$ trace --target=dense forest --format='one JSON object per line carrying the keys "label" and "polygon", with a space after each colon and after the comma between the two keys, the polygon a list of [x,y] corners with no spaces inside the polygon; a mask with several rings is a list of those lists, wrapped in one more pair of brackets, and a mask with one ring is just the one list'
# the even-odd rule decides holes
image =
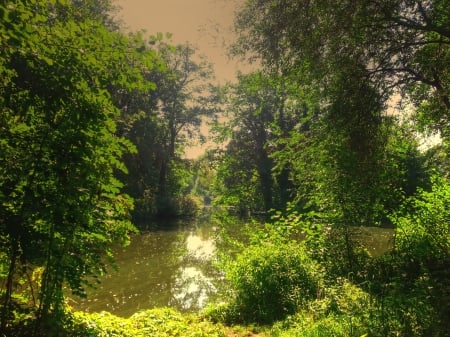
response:
{"label": "dense forest", "polygon": [[[0,336],[238,336],[226,326],[261,326],[259,336],[450,336],[450,144],[450,7],[447,0],[380,0],[368,1],[246,0],[235,17],[236,41],[228,47],[231,56],[257,64],[253,72],[237,74],[236,82],[217,86],[210,61],[202,58],[191,44],[173,45],[170,34],[127,33],[116,20],[113,0],[1,0],[0,9]],[[169,309],[139,312],[127,319],[71,311],[66,302],[67,289],[81,298],[114,261],[113,246],[126,245],[146,221],[193,216],[207,203],[228,211],[220,216],[225,231],[237,216],[248,220],[246,243],[229,240],[227,251],[222,252],[217,266],[224,275],[224,302],[212,304],[197,316],[187,318]],[[366,227],[392,228],[391,250],[374,257],[358,240],[357,230]],[[198,159],[185,159],[184,148],[205,141],[199,127],[207,121],[215,146]],[[251,224],[254,217],[262,218],[263,226]]]}

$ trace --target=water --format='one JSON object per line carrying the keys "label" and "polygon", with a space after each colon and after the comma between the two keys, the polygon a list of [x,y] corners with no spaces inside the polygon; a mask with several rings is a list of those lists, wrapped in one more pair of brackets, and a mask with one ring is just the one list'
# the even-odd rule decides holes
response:
{"label": "water", "polygon": [[215,250],[215,246],[213,237],[216,229],[206,217],[192,221],[164,224],[158,228],[151,231],[144,231],[132,238],[131,243],[128,247],[116,249],[115,254],[118,271],[110,270],[108,274],[101,278],[101,283],[94,289],[88,289],[86,299],[71,297],[68,303],[76,310],[81,310],[89,312],[97,312],[105,310],[120,316],[127,317],[139,310],[160,307],[170,306],[182,311],[191,311],[198,310],[204,307],[208,298],[216,291],[213,281],[217,276],[217,272],[211,265]]}
{"label": "water", "polygon": [[370,256],[375,257],[380,255],[391,249],[393,245],[393,239],[394,229],[390,228],[370,227],[361,227],[355,231],[355,235],[358,240],[365,246]]}
{"label": "water", "polygon": [[[216,250],[215,239],[218,229],[212,224],[209,214],[205,213],[201,218],[193,220],[185,220],[181,222],[161,224],[150,231],[144,231],[133,237],[129,247],[116,249],[115,254],[118,271],[110,270],[109,274],[105,275],[96,289],[88,289],[88,297],[84,299],[70,297],[69,304],[76,310],[81,310],[89,312],[97,312],[105,310],[120,316],[127,317],[140,310],[167,306],[175,308],[181,311],[196,311],[203,308],[207,302],[217,291],[215,284],[221,275],[212,265]],[[372,256],[381,254],[390,248],[390,239],[393,233],[393,229],[371,228],[364,228],[357,232],[357,236],[365,245]]]}

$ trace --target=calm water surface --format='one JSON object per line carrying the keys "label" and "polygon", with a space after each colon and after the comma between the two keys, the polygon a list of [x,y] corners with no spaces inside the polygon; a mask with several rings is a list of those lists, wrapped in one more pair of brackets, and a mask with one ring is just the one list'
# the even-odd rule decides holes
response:
{"label": "calm water surface", "polygon": [[142,232],[132,238],[131,243],[128,247],[116,249],[115,255],[118,271],[110,270],[108,275],[102,278],[100,284],[94,289],[88,289],[86,300],[73,297],[69,300],[69,304],[76,310],[82,310],[90,312],[96,312],[105,310],[120,316],[129,316],[139,310],[167,306],[173,307],[183,311],[197,310],[203,308],[207,300],[216,290],[212,280],[218,277],[217,272],[211,265],[215,250],[214,237],[216,229],[211,223],[207,216],[193,221],[186,220],[176,223],[160,224],[158,228]]}

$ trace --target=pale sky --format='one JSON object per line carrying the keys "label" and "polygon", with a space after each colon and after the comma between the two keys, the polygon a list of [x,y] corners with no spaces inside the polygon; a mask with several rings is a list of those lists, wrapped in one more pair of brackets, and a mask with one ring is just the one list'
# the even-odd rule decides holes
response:
{"label": "pale sky", "polygon": [[158,32],[164,33],[169,32],[173,34],[172,42],[176,44],[188,42],[197,48],[199,54],[205,55],[208,61],[214,65],[215,73],[217,80],[222,83],[234,80],[237,69],[245,70],[244,66],[236,60],[228,60],[226,45],[233,41],[232,25],[235,11],[245,0],[116,0],[117,4],[123,9],[117,14],[127,28],[131,31],[146,30],[149,35],[154,35]]}

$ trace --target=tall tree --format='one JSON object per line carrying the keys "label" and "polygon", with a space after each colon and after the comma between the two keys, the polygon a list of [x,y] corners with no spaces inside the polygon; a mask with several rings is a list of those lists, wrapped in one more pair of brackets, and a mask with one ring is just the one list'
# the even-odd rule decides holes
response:
{"label": "tall tree", "polygon": [[212,76],[211,65],[200,58],[199,62],[194,57],[195,49],[188,44],[173,47],[165,43],[159,42],[157,48],[158,56],[162,59],[166,67],[164,72],[157,82],[158,88],[157,94],[158,110],[158,115],[161,120],[161,125],[164,135],[164,154],[161,160],[159,171],[158,197],[161,202],[160,206],[161,210],[171,197],[170,193],[167,189],[167,182],[171,167],[178,158],[177,147],[184,146],[187,137],[193,137],[201,124],[201,116],[211,113],[213,109],[209,101],[211,87],[207,82]]}
{"label": "tall tree", "polygon": [[[245,4],[236,21],[236,28],[240,35],[234,50],[238,54],[259,60],[264,69],[295,78],[297,82],[315,93],[313,105],[319,107],[319,113],[308,117],[320,117],[309,127],[307,139],[303,132],[290,134],[280,142],[281,146],[275,157],[295,167],[292,178],[304,183],[305,187],[298,186],[299,197],[307,199],[300,204],[313,205],[316,210],[329,210],[329,223],[342,224],[344,243],[348,265],[352,270],[352,243],[348,241],[348,226],[364,224],[368,225],[378,222],[386,205],[384,185],[390,183],[385,173],[391,169],[385,164],[393,161],[386,156],[392,119],[386,111],[395,93],[413,102],[420,117],[429,128],[439,131],[445,136],[448,114],[449,77],[447,64],[449,59],[448,10],[443,1],[335,1],[250,0]],[[300,158],[302,163],[290,162],[288,158]],[[389,191],[397,195],[398,190]]]}
{"label": "tall tree", "polygon": [[136,224],[146,220],[157,212],[157,205],[156,198],[158,183],[160,161],[164,154],[164,142],[163,123],[158,116],[157,104],[158,100],[158,89],[156,84],[163,75],[166,68],[164,62],[157,56],[153,47],[144,36],[142,32],[128,35],[130,48],[133,52],[128,54],[126,60],[126,67],[133,69],[142,80],[138,85],[125,86],[120,82],[107,86],[115,104],[121,111],[120,117],[117,119],[118,127],[117,133],[132,142],[136,147],[136,153],[127,153],[123,158],[130,174],[122,174],[118,177],[125,183],[124,189],[135,201],[135,208],[133,212],[133,219]]}
{"label": "tall tree", "polygon": [[383,91],[386,101],[394,89],[400,93],[409,93],[426,114],[430,123],[440,129],[439,125],[446,125],[449,112],[449,80],[448,69],[450,40],[448,5],[445,0],[423,1],[416,0],[374,1],[326,1],[255,0],[247,2],[237,20],[237,28],[241,34],[236,50],[260,58],[264,64],[270,66],[283,59],[282,66],[285,70],[302,69],[303,76],[311,76],[312,81],[327,89],[334,72],[340,69],[343,60],[351,60],[364,68],[367,79],[377,83],[377,88]]}
{"label": "tall tree", "polygon": [[260,60],[265,68],[296,76],[298,82],[316,90],[316,101],[320,107],[322,119],[327,124],[325,136],[331,134],[336,136],[331,144],[341,142],[340,150],[335,146],[329,149],[340,154],[341,167],[350,173],[367,172],[365,179],[369,190],[372,186],[370,175],[377,175],[385,141],[382,129],[383,119],[388,123],[390,118],[384,118],[383,114],[390,102],[394,93],[399,93],[413,102],[422,121],[433,130],[438,130],[445,136],[448,112],[449,80],[447,66],[449,55],[449,19],[448,10],[443,1],[371,1],[356,3],[352,1],[325,1],[256,0],[247,2],[237,17],[236,26],[240,36],[234,51]]}
{"label": "tall tree", "polygon": [[[140,80],[131,69],[126,75],[124,67],[120,75],[114,69],[120,69],[129,50],[127,39],[118,33],[113,33],[101,23],[87,19],[81,23],[70,19],[59,20],[56,9],[41,1],[31,1],[26,3],[12,3],[0,8],[6,19],[0,30],[1,34],[11,41],[16,40],[15,46],[2,54],[1,72],[11,75],[1,83],[0,119],[2,176],[0,186],[0,224],[2,249],[6,252],[8,263],[7,288],[3,303],[2,328],[6,328],[11,312],[12,283],[19,270],[18,266],[43,266],[37,315],[39,324],[46,322],[49,315],[61,313],[63,306],[62,284],[66,282],[75,293],[83,295],[88,276],[97,276],[106,270],[105,258],[111,255],[111,247],[114,242],[125,243],[132,228],[127,212],[133,206],[130,198],[120,192],[122,185],[115,177],[115,170],[126,170],[121,161],[122,154],[133,149],[131,143],[116,135],[116,119],[119,113],[107,90],[109,83],[128,85],[122,78],[134,80],[134,86]],[[9,29],[15,27],[29,27],[24,34]],[[67,13],[73,9],[61,1],[60,6],[67,6]]]}
{"label": "tall tree", "polygon": [[[289,199],[291,193],[289,179],[289,166],[277,163],[272,159],[273,154],[279,147],[276,140],[281,137],[286,137],[295,127],[301,114],[306,113],[303,109],[304,105],[298,96],[299,87],[285,77],[260,71],[245,75],[238,75],[238,84],[230,86],[226,98],[227,121],[223,127],[230,137],[224,156],[224,161],[219,167],[220,172],[219,176],[224,184],[222,193],[229,196],[243,208],[249,208],[254,211],[265,212],[275,207],[283,207]],[[254,187],[249,186],[248,181],[254,183]]]}

